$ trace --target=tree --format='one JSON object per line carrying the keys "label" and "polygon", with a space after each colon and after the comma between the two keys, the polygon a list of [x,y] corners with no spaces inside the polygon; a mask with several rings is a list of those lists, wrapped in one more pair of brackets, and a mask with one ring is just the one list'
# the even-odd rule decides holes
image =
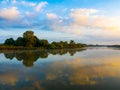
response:
{"label": "tree", "polygon": [[14,46],[15,44],[15,42],[13,38],[8,38],[10,39],[6,39],[4,43],[6,45],[10,45]]}
{"label": "tree", "polygon": [[54,43],[50,43],[52,44],[49,44],[48,49],[56,49],[56,45]]}
{"label": "tree", "polygon": [[26,45],[24,46],[30,47],[34,47],[35,45],[35,39],[34,32],[32,31],[27,31],[23,33],[23,38],[25,39]]}
{"label": "tree", "polygon": [[4,43],[4,44],[9,45],[15,46],[19,46],[34,47],[38,47],[48,49],[58,49],[73,48],[80,48],[86,46],[85,44],[77,43],[76,44],[74,40],[70,40],[69,44],[68,42],[59,41],[61,42],[51,42],[53,43],[49,44],[48,40],[43,39],[41,40],[37,37],[35,36],[33,31],[27,31],[23,33],[23,37],[18,37],[15,42],[13,38],[6,39]]}
{"label": "tree", "polygon": [[72,48],[76,48],[76,42],[75,44],[74,40],[70,40],[69,47]]}
{"label": "tree", "polygon": [[48,40],[42,39],[44,40],[40,40],[40,46],[47,47],[49,44]]}
{"label": "tree", "polygon": [[74,40],[70,40],[70,44],[73,45],[71,44],[75,44]]}
{"label": "tree", "polygon": [[25,39],[21,37],[18,37],[16,41],[15,40],[15,45],[18,46],[25,46]]}
{"label": "tree", "polygon": [[64,42],[63,43],[64,48],[68,48],[68,42],[66,41]]}
{"label": "tree", "polygon": [[34,36],[34,47],[39,47],[40,45],[40,41],[38,37]]}

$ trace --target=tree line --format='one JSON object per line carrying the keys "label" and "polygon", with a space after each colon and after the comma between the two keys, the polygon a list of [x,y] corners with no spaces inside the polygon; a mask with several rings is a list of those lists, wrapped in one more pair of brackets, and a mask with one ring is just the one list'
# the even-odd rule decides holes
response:
{"label": "tree line", "polygon": [[5,40],[4,45],[11,46],[17,46],[28,47],[32,48],[33,47],[39,47],[47,49],[58,49],[73,48],[80,48],[86,46],[85,44],[77,43],[76,44],[74,40],[70,40],[70,42],[64,41],[57,42],[53,42],[49,43],[48,40],[44,39],[40,39],[36,36],[35,36],[33,31],[27,31],[25,32],[24,32],[22,37],[18,37],[15,41],[13,38],[9,38]]}

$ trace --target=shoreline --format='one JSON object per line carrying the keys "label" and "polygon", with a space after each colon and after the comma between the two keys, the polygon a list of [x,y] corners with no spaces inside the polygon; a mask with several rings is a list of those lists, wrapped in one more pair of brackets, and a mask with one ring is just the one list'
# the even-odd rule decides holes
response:
{"label": "shoreline", "polygon": [[81,50],[86,49],[87,46],[82,47],[78,48],[63,48],[59,49],[61,48],[53,49],[46,48],[40,47],[24,47],[10,46],[0,46],[0,53],[5,52],[10,52],[8,51],[12,52],[16,51],[14,52],[19,51],[32,51],[30,50],[35,51],[43,51],[56,50]]}

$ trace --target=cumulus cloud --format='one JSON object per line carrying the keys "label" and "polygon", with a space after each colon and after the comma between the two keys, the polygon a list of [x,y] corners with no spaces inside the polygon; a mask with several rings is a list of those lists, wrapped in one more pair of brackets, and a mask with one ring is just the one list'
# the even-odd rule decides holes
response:
{"label": "cumulus cloud", "polygon": [[[56,14],[52,13],[47,14],[47,17],[49,21],[53,21],[49,23],[48,27],[55,31],[60,32],[72,34],[79,35],[77,36],[81,35],[92,37],[92,36],[96,37],[98,36],[106,38],[107,37],[111,37],[115,38],[115,37],[119,38],[120,28],[119,23],[119,21],[120,17],[110,17],[110,16],[108,17],[104,15],[101,14],[103,13],[99,10],[95,9],[88,9],[82,8],[84,9],[72,9],[71,8],[70,13],[69,12],[67,19],[66,17],[58,18],[61,16],[56,16]],[[115,33],[118,32],[119,32],[119,33]]]}
{"label": "cumulus cloud", "polygon": [[118,23],[117,19],[119,18],[113,17],[108,17],[101,15],[98,14],[99,10],[93,9],[72,9],[70,15],[70,16],[73,20],[73,23],[72,24],[76,25],[80,25],[86,27],[94,28],[98,28],[104,30],[119,30],[120,28],[118,24]]}
{"label": "cumulus cloud", "polygon": [[57,19],[59,17],[54,13],[48,13],[46,14],[47,18],[47,19],[51,20],[52,19]]}
{"label": "cumulus cloud", "polygon": [[20,13],[17,7],[12,7],[10,8],[4,8],[0,10],[0,18],[2,18],[10,20],[14,20],[18,18],[20,14]]}
{"label": "cumulus cloud", "polygon": [[84,27],[90,26],[93,21],[94,15],[94,14],[98,12],[98,10],[94,9],[72,9],[70,13],[70,16],[73,21],[73,24],[77,25],[86,26]]}
{"label": "cumulus cloud", "polygon": [[35,8],[36,11],[38,12],[39,11],[49,3],[47,2],[40,2]]}
{"label": "cumulus cloud", "polygon": [[[78,36],[91,37],[93,38],[94,35],[94,38],[101,37],[104,39],[107,37],[108,38],[115,38],[115,39],[120,37],[119,35],[120,31],[120,27],[119,23],[120,17],[113,16],[102,14],[102,12],[101,10],[85,8],[71,9],[70,11],[66,8],[65,10],[69,11],[66,15],[61,16],[57,13],[52,11],[45,12],[41,14],[42,18],[38,14],[38,12],[42,10],[43,6],[44,8],[46,4],[47,6],[47,2],[40,2],[40,3],[35,5],[33,4],[34,7],[33,7],[30,9],[34,11],[33,12],[29,11],[30,10],[26,11],[20,13],[20,12],[17,7],[4,8],[0,10],[0,18],[6,19],[4,20],[5,21],[1,20],[0,25],[1,25],[0,27],[16,28],[16,27],[19,28],[39,28],[43,30],[51,30],[56,32],[60,32]],[[20,20],[16,19],[20,16],[22,16],[22,17],[18,19]],[[43,16],[46,15],[46,16],[44,19]],[[16,22],[12,21],[15,20],[16,20]],[[29,1],[28,3],[30,3]],[[62,10],[61,12],[63,12]],[[90,39],[89,40],[90,42]]]}

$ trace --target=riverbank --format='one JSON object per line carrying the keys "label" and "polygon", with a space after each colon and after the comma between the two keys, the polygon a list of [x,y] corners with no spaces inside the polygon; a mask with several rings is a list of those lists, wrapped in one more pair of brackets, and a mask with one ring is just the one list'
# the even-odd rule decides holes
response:
{"label": "riverbank", "polygon": [[16,50],[14,51],[21,50],[43,50],[45,48],[39,47],[34,47],[30,48],[32,47],[28,47],[16,46],[0,46],[0,51],[7,51]]}
{"label": "riverbank", "polygon": [[56,49],[53,49],[41,47],[29,47],[15,46],[2,46],[1,44],[0,48],[0,52],[6,52],[11,51],[9,52],[13,51],[12,52],[16,51],[14,52],[19,51],[28,51],[33,50],[44,51],[48,50],[46,51],[51,50],[57,50],[55,51],[62,50],[69,50],[67,49],[71,50],[69,49],[73,50],[71,49],[77,50],[81,50],[86,48],[86,46],[78,48],[66,48],[60,49],[61,48]]}

